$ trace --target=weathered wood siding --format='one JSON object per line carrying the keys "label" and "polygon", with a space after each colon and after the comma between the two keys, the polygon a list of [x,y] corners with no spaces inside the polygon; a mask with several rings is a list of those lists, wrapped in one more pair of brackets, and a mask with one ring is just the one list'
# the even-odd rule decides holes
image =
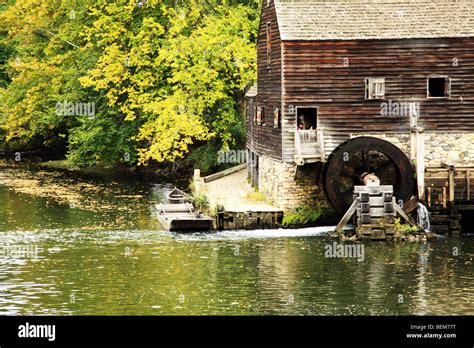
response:
{"label": "weathered wood siding", "polygon": [[[409,117],[381,116],[381,104],[384,100],[365,100],[365,78],[378,77],[385,77],[385,101],[399,102],[408,101],[420,102],[420,119],[417,126],[424,127],[427,131],[442,132],[459,131],[474,132],[474,38],[448,38],[440,39],[361,40],[341,41],[283,41],[284,117],[283,153],[285,161],[292,162],[294,152],[295,106],[318,106],[318,126],[323,129],[325,137],[325,150],[330,152],[339,143],[352,134],[376,132],[409,132]],[[451,78],[451,95],[449,99],[427,99],[427,78],[433,75],[445,75]],[[259,73],[259,94],[265,102],[277,102],[280,90],[275,90],[277,79],[263,78],[264,67],[260,62]]]}
{"label": "weathered wood siding", "polygon": [[[265,155],[277,159],[281,159],[282,147],[280,128],[274,128],[273,112],[275,108],[281,109],[281,43],[277,20],[273,0],[268,7],[263,3],[262,13],[259,30],[257,50],[258,68],[258,84],[257,107],[265,107],[266,120],[265,125],[258,125],[253,122],[253,115],[249,117],[250,121],[248,125],[248,145],[250,149],[259,155]],[[267,22],[271,22],[272,40],[271,65],[267,66],[266,29]]]}

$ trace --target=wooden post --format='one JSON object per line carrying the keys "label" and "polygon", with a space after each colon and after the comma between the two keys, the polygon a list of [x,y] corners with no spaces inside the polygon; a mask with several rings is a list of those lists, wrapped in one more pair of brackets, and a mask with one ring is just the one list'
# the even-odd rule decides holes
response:
{"label": "wooden post", "polygon": [[418,192],[418,197],[421,202],[425,201],[425,156],[424,133],[424,129],[418,127],[416,135],[416,169]]}
{"label": "wooden post", "polygon": [[417,128],[418,124],[417,123],[418,119],[417,119],[419,115],[416,114],[418,113],[412,113],[411,111],[409,120],[410,124],[410,160],[415,160],[418,158],[416,157],[417,151],[417,135],[418,131]]}
{"label": "wooden post", "polygon": [[194,190],[196,194],[198,194],[200,193],[202,188],[201,186],[202,182],[201,183],[200,169],[195,169],[194,171],[194,175],[193,179],[194,183]]}
{"label": "wooden post", "polygon": [[432,188],[430,187],[428,187],[428,192],[427,203],[428,209],[431,209],[431,196]]}
{"label": "wooden post", "polygon": [[470,189],[470,185],[471,181],[470,179],[471,171],[468,169],[466,172],[466,176],[467,192],[467,201],[470,201],[470,194],[471,196]]}
{"label": "wooden post", "polygon": [[449,202],[451,206],[454,204],[455,196],[455,190],[454,171],[454,165],[450,165],[448,168],[449,174],[449,182],[448,186],[449,190]]}
{"label": "wooden post", "polygon": [[251,164],[250,166],[251,160],[251,153],[249,149],[247,147],[246,151],[246,155],[247,173],[247,178],[248,182],[251,182],[252,179],[251,174],[252,176],[251,169]]}
{"label": "wooden post", "polygon": [[442,205],[445,210],[447,206],[447,199],[446,195],[447,189],[446,191],[446,186],[443,187],[442,198]]}
{"label": "wooden post", "polygon": [[322,129],[318,129],[318,137],[320,145],[321,161],[325,161],[325,150],[324,137],[324,133]]}
{"label": "wooden post", "polygon": [[410,159],[411,161],[416,160],[417,156],[416,158],[417,137],[417,133],[416,129],[411,129],[410,134]]}

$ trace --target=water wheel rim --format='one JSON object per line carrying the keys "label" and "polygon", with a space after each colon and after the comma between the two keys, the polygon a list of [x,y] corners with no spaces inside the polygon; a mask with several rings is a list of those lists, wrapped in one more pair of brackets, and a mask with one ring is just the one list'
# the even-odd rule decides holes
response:
{"label": "water wheel rim", "polygon": [[[351,166],[350,160],[354,159],[354,154],[364,153],[368,154],[375,153],[381,154],[388,159],[387,165],[393,165],[393,172],[392,176],[395,175],[395,180],[388,178],[381,180],[381,184],[393,185],[395,196],[405,202],[409,199],[414,192],[415,186],[414,171],[410,162],[406,155],[395,145],[385,140],[372,137],[356,137],[348,140],[337,147],[328,158],[323,172],[324,184],[324,189],[327,197],[332,206],[340,213],[345,213],[351,202],[352,192],[346,189],[351,185],[347,181],[348,176],[347,173],[351,169],[344,166]],[[359,169],[352,172],[353,182],[352,189],[363,170]],[[375,168],[370,168],[370,163],[366,169],[370,171]],[[349,161],[346,159],[349,155]],[[368,160],[370,162],[370,156]]]}

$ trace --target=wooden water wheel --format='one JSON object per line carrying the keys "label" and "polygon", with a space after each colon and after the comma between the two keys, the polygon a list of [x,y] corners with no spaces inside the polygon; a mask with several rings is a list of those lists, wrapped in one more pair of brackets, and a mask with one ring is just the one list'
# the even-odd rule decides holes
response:
{"label": "wooden water wheel", "polygon": [[325,191],[328,198],[333,207],[341,213],[345,213],[353,201],[353,187],[356,185],[362,185],[361,178],[363,174],[372,173],[376,175],[380,180],[380,185],[393,185],[395,197],[399,200],[408,201],[413,193],[415,188],[415,180],[414,171],[410,162],[406,156],[398,147],[387,141],[371,137],[358,137],[346,141],[337,147],[328,158],[324,169],[323,176]]}

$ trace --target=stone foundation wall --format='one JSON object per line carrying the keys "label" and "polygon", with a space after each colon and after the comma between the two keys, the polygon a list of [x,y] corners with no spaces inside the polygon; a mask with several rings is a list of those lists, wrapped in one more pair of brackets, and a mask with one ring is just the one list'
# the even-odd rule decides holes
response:
{"label": "stone foundation wall", "polygon": [[280,208],[286,211],[291,210],[302,205],[308,205],[313,206],[318,204],[325,208],[329,208],[322,186],[318,181],[319,173],[321,169],[321,164],[308,164],[300,168],[294,164],[284,163],[265,156],[259,156],[259,176],[258,183],[259,191],[264,194],[267,199]]}
{"label": "stone foundation wall", "polygon": [[474,133],[460,133],[456,134],[450,133],[425,133],[425,151],[426,167],[439,167],[441,163],[444,163],[458,167],[467,167],[474,166]]}
{"label": "stone foundation wall", "polygon": [[410,134],[406,133],[377,133],[375,134],[357,134],[356,138],[357,137],[361,136],[365,136],[377,138],[388,141],[389,142],[393,144],[403,151],[408,158],[410,158]]}
{"label": "stone foundation wall", "polygon": [[[427,132],[425,135],[425,167],[440,167],[442,163],[453,165],[457,167],[467,167],[474,166],[474,133],[433,133]],[[382,134],[364,134],[364,136],[370,136],[386,140],[397,146],[410,158],[410,135],[407,133],[384,133]]]}

